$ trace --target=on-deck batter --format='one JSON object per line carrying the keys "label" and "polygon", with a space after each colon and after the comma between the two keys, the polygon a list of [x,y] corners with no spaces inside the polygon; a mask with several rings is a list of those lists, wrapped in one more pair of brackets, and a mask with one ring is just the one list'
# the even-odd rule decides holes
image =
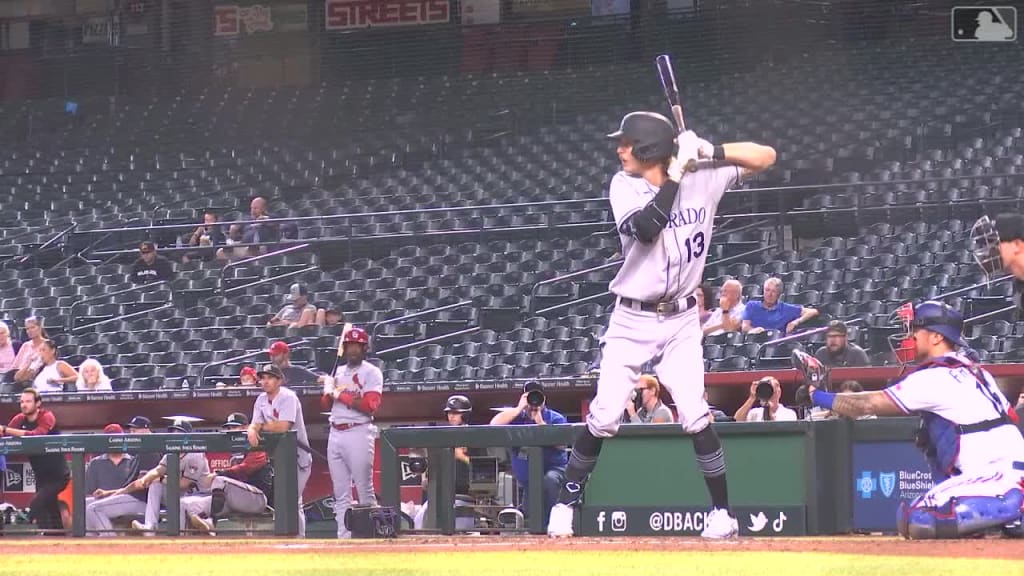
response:
{"label": "on-deck batter", "polygon": [[380,407],[383,388],[382,372],[374,365],[364,361],[369,343],[369,333],[359,328],[351,328],[343,335],[341,348],[345,363],[337,367],[333,376],[321,376],[323,384],[322,408],[331,412],[329,419],[331,426],[328,442],[327,457],[333,486],[334,508],[338,538],[351,538],[351,532],[345,528],[344,517],[352,503],[351,492],[355,484],[360,505],[378,505],[372,484],[375,440],[378,432],[373,423],[373,415]]}
{"label": "on-deck batter", "polygon": [[[555,538],[573,535],[573,509],[580,501],[585,483],[596,463],[604,438],[616,435],[621,415],[645,363],[659,357],[655,372],[676,403],[681,424],[690,435],[714,505],[701,534],[712,539],[736,536],[738,523],[729,511],[724,457],[719,440],[708,419],[708,406],[704,399],[702,337],[694,293],[700,283],[712,235],[713,221],[721,196],[745,176],[768,168],[775,162],[775,149],[752,143],[732,143],[714,147],[689,130],[677,136],[671,121],[654,112],[635,112],[624,116],[618,131],[608,136],[618,142],[617,152],[623,168],[611,181],[609,198],[621,239],[624,263],[609,287],[618,299],[601,343],[602,355],[597,392],[584,428],[575,441],[558,502],[551,511],[547,533]],[[683,174],[683,161],[693,158],[701,159],[697,172]],[[673,159],[673,144],[679,148]]]}

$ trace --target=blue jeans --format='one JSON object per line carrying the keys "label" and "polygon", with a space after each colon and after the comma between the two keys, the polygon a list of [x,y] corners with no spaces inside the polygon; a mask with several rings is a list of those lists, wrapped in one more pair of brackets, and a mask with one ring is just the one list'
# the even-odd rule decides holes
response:
{"label": "blue jeans", "polygon": [[[544,501],[544,524],[546,525],[550,511],[557,501],[558,496],[565,479],[565,467],[554,467],[545,472],[542,485]],[[524,514],[524,516],[528,516],[528,483],[519,483],[520,509]]]}

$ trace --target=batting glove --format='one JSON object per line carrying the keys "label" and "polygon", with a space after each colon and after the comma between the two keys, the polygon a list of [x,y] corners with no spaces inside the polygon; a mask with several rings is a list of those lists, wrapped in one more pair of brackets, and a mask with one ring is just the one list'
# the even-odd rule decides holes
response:
{"label": "batting glove", "polygon": [[698,159],[709,159],[713,158],[714,152],[714,145],[708,141],[702,138],[698,138]]}

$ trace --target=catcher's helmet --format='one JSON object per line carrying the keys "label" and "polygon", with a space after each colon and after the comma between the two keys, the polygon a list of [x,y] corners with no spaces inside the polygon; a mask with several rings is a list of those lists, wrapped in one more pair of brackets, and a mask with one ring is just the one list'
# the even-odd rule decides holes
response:
{"label": "catcher's helmet", "polygon": [[650,162],[662,160],[672,156],[676,137],[676,131],[671,121],[661,114],[640,111],[627,114],[621,121],[619,130],[608,135],[609,138],[618,140],[623,138],[633,143],[632,154],[640,162]]}
{"label": "catcher's helmet", "polygon": [[360,328],[352,328],[346,332],[343,339],[343,343],[359,343],[365,345],[369,345],[369,334],[364,330]]}
{"label": "catcher's helmet", "polygon": [[962,314],[952,307],[944,303],[932,300],[921,303],[915,306],[909,303],[899,307],[893,314],[892,320],[894,325],[901,327],[901,331],[889,337],[891,348],[901,362],[908,362],[912,359],[917,349],[912,336],[916,330],[923,329],[942,335],[951,345],[958,348],[966,346],[962,338],[963,320]]}
{"label": "catcher's helmet", "polygon": [[472,405],[470,400],[465,395],[453,395],[448,398],[446,402],[444,412],[467,413],[472,412]]}

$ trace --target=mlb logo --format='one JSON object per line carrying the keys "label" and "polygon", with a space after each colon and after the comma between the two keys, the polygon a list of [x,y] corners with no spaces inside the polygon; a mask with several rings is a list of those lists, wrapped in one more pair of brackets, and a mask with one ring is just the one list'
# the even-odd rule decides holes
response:
{"label": "mlb logo", "polygon": [[951,15],[951,35],[953,41],[962,42],[1014,42],[1017,38],[1017,11],[1015,7],[1009,6],[962,6],[952,8]]}

